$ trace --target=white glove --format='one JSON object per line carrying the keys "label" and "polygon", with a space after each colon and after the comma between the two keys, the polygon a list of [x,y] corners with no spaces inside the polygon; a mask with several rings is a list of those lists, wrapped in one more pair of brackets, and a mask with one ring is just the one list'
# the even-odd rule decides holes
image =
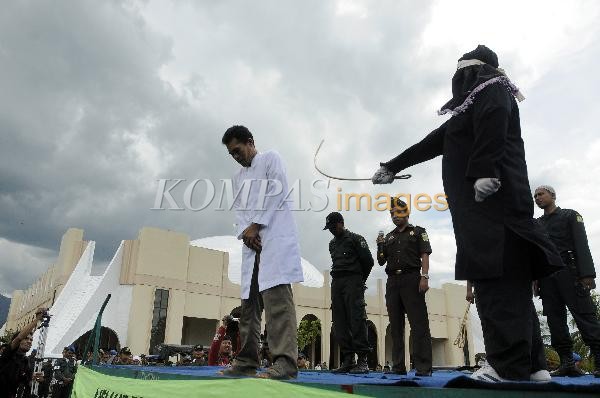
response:
{"label": "white glove", "polygon": [[501,181],[497,178],[478,178],[473,185],[475,193],[475,202],[481,202],[491,195],[495,193],[499,190],[501,186]]}
{"label": "white glove", "polygon": [[371,179],[374,185],[375,184],[389,184],[393,182],[394,181],[395,173],[394,173],[390,170],[384,166],[381,166],[379,170],[375,173]]}

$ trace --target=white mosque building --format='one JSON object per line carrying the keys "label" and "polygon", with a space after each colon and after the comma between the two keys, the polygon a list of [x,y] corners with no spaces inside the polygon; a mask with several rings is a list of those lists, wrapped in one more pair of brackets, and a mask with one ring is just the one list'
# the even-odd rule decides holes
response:
{"label": "white mosque building", "polygon": [[[137,240],[122,240],[107,268],[93,267],[95,242],[83,240],[83,230],[71,228],[63,235],[57,262],[28,289],[14,291],[5,329],[17,330],[30,322],[39,306],[49,306],[52,317],[46,340],[45,356],[60,357],[64,346],[75,344],[81,349],[107,295],[112,296],[103,314],[101,348],[129,347],[134,354],[150,353],[158,343],[209,345],[221,318],[240,306],[241,244],[234,236],[215,236],[191,241],[186,234],[146,226],[140,230]],[[428,290],[427,300],[432,338],[434,366],[459,366],[475,361],[471,325],[467,322],[467,344],[463,349],[453,344],[460,330],[465,310],[464,285],[444,284],[441,288]],[[334,367],[339,360],[339,349],[331,335],[330,285],[328,273],[324,273],[302,258],[304,282],[293,286],[298,324],[302,319],[320,320],[321,336],[306,351],[313,364],[324,361]],[[376,294],[366,296],[370,344],[374,349],[369,362],[373,367],[391,360],[391,340],[382,280],[377,280]]]}

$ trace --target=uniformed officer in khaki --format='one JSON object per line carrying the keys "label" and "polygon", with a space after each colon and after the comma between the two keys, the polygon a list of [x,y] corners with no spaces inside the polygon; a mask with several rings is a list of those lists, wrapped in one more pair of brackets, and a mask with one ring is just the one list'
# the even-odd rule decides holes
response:
{"label": "uniformed officer in khaki", "polygon": [[429,257],[432,252],[426,229],[408,224],[409,210],[407,204],[398,198],[392,198],[390,213],[392,221],[396,228],[384,237],[380,235],[377,239],[378,247],[377,259],[380,266],[387,263],[385,270],[388,277],[386,285],[386,303],[390,322],[392,337],[392,357],[393,365],[392,372],[399,374],[406,374],[404,337],[406,313],[411,327],[412,356],[417,376],[431,376],[432,368],[432,350],[427,307],[425,300],[425,294],[429,288],[428,283]]}
{"label": "uniformed officer in khaki", "polygon": [[[331,371],[335,373],[344,373],[363,374],[369,372],[368,363],[368,354],[370,350],[367,333],[366,312],[366,306],[364,298],[365,284],[373,266],[374,261],[366,241],[362,236],[349,231],[344,226],[343,216],[337,212],[332,212],[327,216],[325,228],[329,230],[334,237],[330,242],[329,249],[332,260],[331,274],[332,278],[331,290],[333,329],[334,335],[340,347],[341,355],[341,366]],[[355,354],[358,354],[358,363],[355,362]]]}

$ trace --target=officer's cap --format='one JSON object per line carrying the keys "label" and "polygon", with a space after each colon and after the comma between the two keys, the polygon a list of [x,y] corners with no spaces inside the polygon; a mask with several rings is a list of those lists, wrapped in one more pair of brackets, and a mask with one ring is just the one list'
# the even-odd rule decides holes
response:
{"label": "officer's cap", "polygon": [[326,223],[324,228],[322,229],[324,230],[328,229],[332,226],[338,223],[343,223],[344,221],[343,216],[338,212],[331,212],[326,218]]}

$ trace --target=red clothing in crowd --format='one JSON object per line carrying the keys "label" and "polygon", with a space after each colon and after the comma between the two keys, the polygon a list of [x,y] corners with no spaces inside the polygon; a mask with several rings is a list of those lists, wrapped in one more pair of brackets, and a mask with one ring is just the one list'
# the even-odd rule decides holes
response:
{"label": "red clothing in crowd", "polygon": [[[231,358],[220,355],[220,351],[221,343],[226,334],[226,330],[225,326],[220,326],[215,335],[212,342],[209,350],[208,359],[208,366],[224,366],[230,364]],[[237,349],[235,352],[231,351],[234,358],[239,353],[240,345],[240,337],[238,332],[236,336],[229,336],[233,339],[237,340]]]}

